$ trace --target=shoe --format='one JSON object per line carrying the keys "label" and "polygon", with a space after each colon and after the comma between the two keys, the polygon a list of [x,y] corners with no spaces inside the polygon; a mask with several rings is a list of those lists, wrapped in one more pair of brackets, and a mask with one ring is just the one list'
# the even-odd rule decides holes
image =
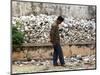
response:
{"label": "shoe", "polygon": [[66,65],[65,64],[61,64],[62,67],[66,67]]}
{"label": "shoe", "polygon": [[53,66],[60,66],[58,64],[54,64]]}

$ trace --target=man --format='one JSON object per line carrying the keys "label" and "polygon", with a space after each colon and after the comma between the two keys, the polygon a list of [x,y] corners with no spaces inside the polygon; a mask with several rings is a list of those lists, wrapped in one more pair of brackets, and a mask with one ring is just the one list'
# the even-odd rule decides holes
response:
{"label": "man", "polygon": [[58,66],[57,59],[58,61],[58,57],[59,58],[61,65],[61,66],[65,66],[64,63],[65,65],[63,54],[62,49],[60,45],[60,41],[59,30],[59,26],[64,20],[65,19],[61,16],[59,16],[55,22],[56,23],[53,23],[51,28],[50,35],[50,41],[53,45],[54,50],[53,57],[53,64],[54,66]]}

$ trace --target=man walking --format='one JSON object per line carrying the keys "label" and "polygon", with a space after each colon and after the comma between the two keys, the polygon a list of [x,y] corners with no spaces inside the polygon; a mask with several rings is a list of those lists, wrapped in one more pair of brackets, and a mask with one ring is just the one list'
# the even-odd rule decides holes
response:
{"label": "man walking", "polygon": [[64,63],[65,65],[63,54],[62,49],[60,45],[60,41],[59,30],[59,26],[64,20],[65,19],[61,16],[60,15],[57,19],[52,25],[50,33],[50,41],[52,44],[54,49],[53,58],[53,64],[54,66],[58,66],[57,59],[58,61],[58,57],[59,58],[61,66],[65,66]]}

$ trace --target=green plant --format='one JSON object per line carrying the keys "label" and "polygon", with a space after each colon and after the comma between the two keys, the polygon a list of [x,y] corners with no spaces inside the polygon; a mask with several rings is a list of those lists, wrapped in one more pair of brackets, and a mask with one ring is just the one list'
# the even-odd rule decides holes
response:
{"label": "green plant", "polygon": [[24,33],[22,33],[22,32],[18,30],[16,26],[12,26],[12,41],[13,47],[15,45],[19,46],[23,43],[24,39]]}

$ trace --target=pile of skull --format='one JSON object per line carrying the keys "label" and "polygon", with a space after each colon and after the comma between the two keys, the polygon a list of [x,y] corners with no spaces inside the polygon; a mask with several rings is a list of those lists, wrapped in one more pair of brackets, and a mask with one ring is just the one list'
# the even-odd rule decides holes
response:
{"label": "pile of skull", "polygon": [[[51,27],[52,23],[57,19],[57,16],[55,15],[48,15],[42,14],[35,16],[33,14],[29,16],[28,16],[12,17],[12,25],[17,26],[17,29],[24,33],[25,34],[24,37],[24,43],[48,43],[49,41],[49,34]],[[96,31],[95,27],[96,23],[95,24],[95,19],[82,19],[71,17],[64,17],[64,22],[60,25],[59,29],[60,35],[63,35],[64,37],[65,38],[61,38],[61,42],[68,43],[73,43],[82,42],[80,43],[95,41],[95,36],[96,34],[95,29]]]}

